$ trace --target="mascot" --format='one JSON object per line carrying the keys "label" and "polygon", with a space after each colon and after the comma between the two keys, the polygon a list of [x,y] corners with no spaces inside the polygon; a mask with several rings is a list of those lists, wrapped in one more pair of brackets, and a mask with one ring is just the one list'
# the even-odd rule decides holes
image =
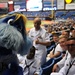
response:
{"label": "mascot", "polygon": [[[7,74],[3,74],[3,71],[7,69],[10,64],[15,63],[17,66],[18,64],[18,62],[17,53],[21,55],[22,56],[27,54],[29,50],[32,46],[32,42],[30,38],[27,36],[26,32],[25,23],[26,25],[26,20],[27,20],[25,16],[26,15],[24,15],[20,13],[16,13],[18,12],[14,13],[10,13],[0,17],[0,75],[5,75]],[[13,74],[12,72],[12,75],[19,75],[17,74]],[[15,67],[15,69],[14,72],[16,69]]]}

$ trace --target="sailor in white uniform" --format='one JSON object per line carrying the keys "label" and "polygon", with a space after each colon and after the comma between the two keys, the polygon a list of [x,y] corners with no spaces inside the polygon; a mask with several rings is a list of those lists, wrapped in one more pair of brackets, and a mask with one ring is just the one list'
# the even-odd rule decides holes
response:
{"label": "sailor in white uniform", "polygon": [[45,29],[41,28],[40,24],[41,26],[41,19],[39,18],[35,18],[34,21],[34,28],[31,29],[29,33],[29,37],[33,40],[33,46],[37,49],[35,54],[36,60],[37,61],[36,65],[38,65],[38,68],[43,64],[46,62],[47,49],[46,48],[47,45],[50,45],[50,40],[49,36],[46,31]]}
{"label": "sailor in white uniform", "polygon": [[75,75],[75,38],[69,38],[67,42],[66,43],[68,50],[68,51],[70,54],[69,58],[68,56],[67,58],[64,65],[60,70],[57,74],[57,72],[55,73],[51,73],[51,75]]}
{"label": "sailor in white uniform", "polygon": [[[55,64],[54,64],[52,72],[53,71],[54,72],[58,72],[64,65],[64,63],[68,57],[69,58],[71,56],[69,52],[67,50],[66,53],[64,57],[58,62]],[[66,50],[66,49],[65,48],[65,50]]]}
{"label": "sailor in white uniform", "polygon": [[27,55],[23,56],[22,56],[18,54],[17,55],[19,60],[19,64],[23,69],[23,75],[34,75],[34,73],[36,70],[36,66],[35,61],[36,63],[35,58],[35,47],[33,45],[31,49],[30,47],[30,51]]}

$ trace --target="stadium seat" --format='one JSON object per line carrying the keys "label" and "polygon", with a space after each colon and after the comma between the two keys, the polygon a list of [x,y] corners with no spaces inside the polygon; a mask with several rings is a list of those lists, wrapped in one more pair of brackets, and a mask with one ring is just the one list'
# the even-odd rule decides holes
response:
{"label": "stadium seat", "polygon": [[54,58],[52,58],[45,63],[45,64],[41,66],[41,75],[50,75],[50,74],[52,71],[52,69],[54,65],[55,64],[61,60],[62,58],[62,54],[63,56],[62,52],[58,57]]}
{"label": "stadium seat", "polygon": [[52,73],[52,68],[55,62],[55,61],[52,57],[51,59],[47,61],[44,65],[41,66],[41,75],[50,75],[51,71]]}
{"label": "stadium seat", "polygon": [[62,59],[63,54],[61,53],[58,57],[54,58],[56,64],[58,62]]}
{"label": "stadium seat", "polygon": [[54,45],[47,47],[47,53],[48,55],[50,51],[54,48],[55,48],[56,45],[54,43]]}

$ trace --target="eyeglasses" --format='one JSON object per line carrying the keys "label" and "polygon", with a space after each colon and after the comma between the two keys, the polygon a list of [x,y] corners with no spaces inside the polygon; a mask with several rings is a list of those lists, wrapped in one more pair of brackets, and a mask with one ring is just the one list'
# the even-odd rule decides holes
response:
{"label": "eyeglasses", "polygon": [[75,44],[67,44],[68,48],[70,46],[75,47]]}
{"label": "eyeglasses", "polygon": [[64,43],[66,42],[64,41],[60,41],[62,42],[58,42],[59,44]]}

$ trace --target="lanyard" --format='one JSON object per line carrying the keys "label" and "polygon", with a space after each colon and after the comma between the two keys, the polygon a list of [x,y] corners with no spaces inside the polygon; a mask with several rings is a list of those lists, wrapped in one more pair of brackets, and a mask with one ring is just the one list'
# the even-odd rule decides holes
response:
{"label": "lanyard", "polygon": [[68,52],[66,54],[66,59],[67,61]]}
{"label": "lanyard", "polygon": [[30,67],[34,62],[33,60],[28,66],[26,61],[25,59],[26,68],[25,66],[24,70],[24,72],[27,67],[28,69],[28,75],[29,75],[30,71]]}
{"label": "lanyard", "polygon": [[68,75],[70,69],[75,61],[75,60],[71,63],[70,61],[70,65],[66,73],[66,75]]}

